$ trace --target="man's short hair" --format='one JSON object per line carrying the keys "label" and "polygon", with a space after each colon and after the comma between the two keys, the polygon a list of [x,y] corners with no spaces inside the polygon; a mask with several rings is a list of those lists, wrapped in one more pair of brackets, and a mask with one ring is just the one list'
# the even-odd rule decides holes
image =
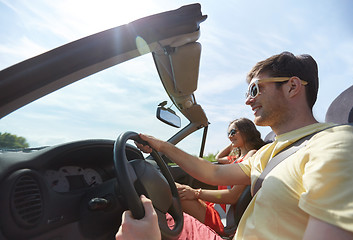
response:
{"label": "man's short hair", "polygon": [[315,103],[317,98],[318,88],[319,85],[318,80],[318,69],[316,61],[308,54],[304,54],[296,56],[289,52],[284,52],[270,57],[265,60],[258,62],[247,75],[247,82],[249,83],[253,78],[257,77],[261,74],[267,74],[271,77],[289,77],[296,76],[303,80],[309,82],[306,86],[306,95],[308,104],[311,109]]}

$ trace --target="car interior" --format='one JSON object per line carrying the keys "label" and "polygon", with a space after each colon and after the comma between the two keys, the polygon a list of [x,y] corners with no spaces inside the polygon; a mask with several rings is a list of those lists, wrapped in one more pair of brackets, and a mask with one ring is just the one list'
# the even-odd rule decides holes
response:
{"label": "car interior", "polygon": [[[163,239],[176,239],[183,228],[183,218],[179,195],[174,182],[190,185],[194,188],[217,189],[217,186],[210,186],[193,178],[165,156],[154,151],[147,157],[128,140],[143,143],[136,132],[127,129],[115,139],[86,139],[38,148],[12,149],[0,152],[0,238],[5,240],[16,239],[42,240],[47,239],[113,239],[120,225],[122,212],[130,208],[134,217],[139,218],[144,217],[144,210],[139,195],[144,194],[151,199],[156,210]],[[208,16],[202,15],[200,4],[191,4],[172,11],[165,12],[139,19],[130,23],[85,37],[14,65],[0,71],[0,114],[1,118],[34,101],[57,90],[91,75],[144,54],[151,54],[163,87],[172,102],[189,123],[168,139],[169,143],[176,144],[198,130],[203,131],[199,157],[202,157],[209,123],[205,112],[196,100],[195,93],[197,89],[201,47],[198,41],[200,34],[200,25]],[[335,99],[329,108],[326,117],[326,122],[344,123],[353,122],[353,85]],[[157,107],[157,118],[163,122],[174,127],[180,126],[180,120],[172,110],[162,103]],[[238,223],[251,198],[249,187],[242,195],[235,207],[234,221]],[[175,224],[172,229],[167,226],[166,213],[173,217]],[[270,142],[274,135],[270,133],[265,139]]]}

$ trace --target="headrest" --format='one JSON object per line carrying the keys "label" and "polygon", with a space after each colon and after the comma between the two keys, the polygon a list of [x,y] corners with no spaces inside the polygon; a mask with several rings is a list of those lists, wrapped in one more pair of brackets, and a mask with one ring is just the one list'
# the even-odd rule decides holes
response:
{"label": "headrest", "polygon": [[269,132],[266,136],[264,140],[265,143],[270,143],[274,141],[276,136],[274,132],[272,131],[270,132]]}
{"label": "headrest", "polygon": [[347,89],[340,94],[330,105],[326,114],[325,121],[327,122],[331,122],[339,124],[352,123],[353,121],[353,85]]}

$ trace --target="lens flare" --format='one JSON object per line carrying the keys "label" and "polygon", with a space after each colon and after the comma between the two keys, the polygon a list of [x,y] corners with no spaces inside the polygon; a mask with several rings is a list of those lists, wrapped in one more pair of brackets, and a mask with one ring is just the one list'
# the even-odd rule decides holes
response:
{"label": "lens flare", "polygon": [[138,50],[141,55],[142,55],[146,54],[150,52],[150,49],[147,43],[142,37],[138,36],[136,38],[136,45]]}

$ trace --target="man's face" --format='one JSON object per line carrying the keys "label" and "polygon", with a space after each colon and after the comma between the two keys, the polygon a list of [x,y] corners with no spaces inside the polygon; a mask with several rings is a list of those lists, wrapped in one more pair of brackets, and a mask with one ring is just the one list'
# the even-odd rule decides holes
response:
{"label": "man's face", "polygon": [[[247,98],[245,103],[251,107],[254,113],[255,118],[254,121],[256,125],[261,126],[268,126],[272,127],[282,123],[285,119],[287,108],[286,109],[287,104],[283,95],[282,88],[283,87],[277,88],[275,82],[257,82],[257,80],[266,79],[271,78],[265,74],[261,74],[250,82],[249,86],[252,86],[252,93]],[[257,89],[253,86],[256,84],[257,85]],[[250,96],[252,95],[256,95],[255,97]],[[253,93],[256,93],[257,90],[257,95]]]}

